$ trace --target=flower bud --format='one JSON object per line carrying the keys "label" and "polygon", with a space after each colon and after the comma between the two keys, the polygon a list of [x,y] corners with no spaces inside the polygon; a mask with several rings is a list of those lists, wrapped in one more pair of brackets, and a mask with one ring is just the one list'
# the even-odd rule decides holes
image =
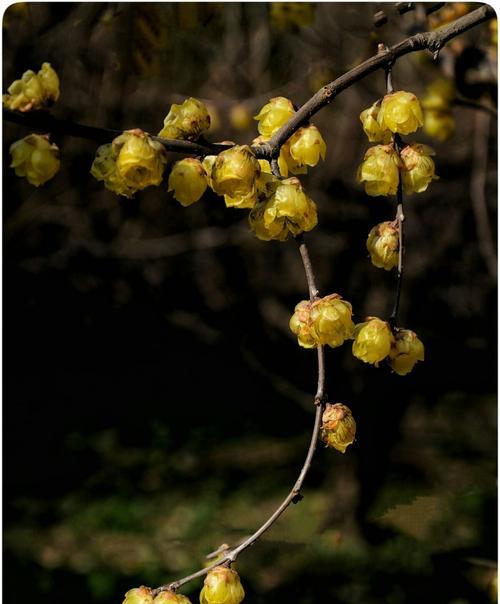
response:
{"label": "flower bud", "polygon": [[263,106],[259,113],[253,118],[259,121],[258,128],[259,133],[266,137],[270,137],[290,119],[295,112],[293,105],[290,100],[284,97],[276,97],[271,99],[267,104]]}
{"label": "flower bud", "polygon": [[388,143],[392,137],[390,130],[387,129],[384,124],[381,125],[377,120],[380,108],[380,101],[377,101],[370,107],[362,112],[359,117],[363,127],[363,129],[370,142],[379,142]]}
{"label": "flower bud", "polygon": [[455,88],[453,82],[443,78],[439,78],[426,87],[426,92],[422,99],[422,107],[425,109],[429,109],[443,111],[448,111],[452,102],[455,97]]}
{"label": "flower bud", "polygon": [[44,62],[37,75],[31,69],[23,73],[21,79],[15,81],[9,86],[8,91],[9,94],[3,95],[3,105],[13,110],[18,110],[23,112],[42,108],[56,101],[59,97],[59,79],[55,70],[51,67],[50,63]]}
{"label": "flower bud", "polygon": [[398,264],[399,254],[399,236],[398,229],[393,222],[382,222],[371,229],[366,243],[367,249],[370,254],[372,263],[376,267],[390,270]]}
{"label": "flower bud", "polygon": [[275,193],[269,198],[256,203],[249,216],[250,227],[258,238],[267,241],[272,239],[282,241],[286,240],[290,236],[296,236],[315,227],[317,223],[317,214],[316,205],[305,193],[298,179],[294,177],[276,183]]}
{"label": "flower bud", "polygon": [[134,588],[130,590],[125,594],[125,598],[122,604],[153,604],[153,598],[152,591],[149,587],[142,586],[138,588]]}
{"label": "flower bud", "polygon": [[337,294],[331,294],[313,302],[311,306],[310,321],[311,319],[311,334],[318,345],[328,345],[333,348],[342,345],[345,340],[351,338],[353,333],[354,325],[352,321],[352,307],[350,303],[344,300]]}
{"label": "flower bud", "polygon": [[210,117],[207,108],[203,102],[191,97],[184,101],[181,105],[173,104],[168,114],[164,120],[164,126],[157,136],[169,139],[183,139],[194,140],[210,128]]}
{"label": "flower bud", "polygon": [[455,133],[455,120],[451,111],[443,111],[431,109],[426,109],[424,112],[424,129],[427,134],[441,142],[448,140]]}
{"label": "flower bud", "polygon": [[424,345],[413,331],[405,329],[397,329],[395,336],[395,340],[392,345],[390,353],[390,359],[389,363],[392,369],[399,375],[405,375],[410,372],[418,361],[424,361]]}
{"label": "flower bud", "polygon": [[292,332],[297,336],[299,345],[302,347],[309,349],[317,346],[317,342],[311,333],[311,320],[310,316],[311,312],[311,302],[307,300],[303,300],[296,305],[294,311],[295,311],[290,320],[289,325]]}
{"label": "flower bud", "polygon": [[321,437],[322,441],[328,446],[344,453],[349,445],[354,442],[356,430],[356,424],[351,411],[348,407],[340,403],[333,404],[327,403],[322,416]]}
{"label": "flower bud", "polygon": [[37,187],[43,184],[54,177],[60,168],[59,149],[55,144],[50,144],[48,135],[43,135],[31,134],[20,140],[13,143],[10,147],[9,151],[12,157],[12,162],[9,167],[14,168],[16,175],[22,177],[26,177],[31,184]]}
{"label": "flower bud", "polygon": [[116,157],[116,169],[118,174],[127,186],[137,190],[153,185],[161,184],[164,167],[168,157],[162,144],[151,139],[146,133],[139,129],[133,129],[125,132],[113,140],[112,146]]}
{"label": "flower bud", "polygon": [[191,604],[191,602],[187,596],[180,594],[170,590],[166,590],[159,593],[153,600],[153,604]]}
{"label": "flower bud", "polygon": [[243,599],[245,594],[237,572],[224,566],[217,566],[208,573],[204,581],[204,586],[201,591],[200,596],[200,604],[239,604]]}
{"label": "flower bud", "polygon": [[387,95],[383,97],[377,120],[381,127],[388,128],[391,132],[406,135],[414,132],[423,125],[423,118],[421,106],[417,97],[411,93],[402,91],[398,91]]}
{"label": "flower bud", "polygon": [[207,176],[202,164],[198,159],[190,158],[186,158],[175,163],[172,168],[168,181],[168,191],[174,191],[174,197],[185,207],[197,202],[203,195],[207,187]]}
{"label": "flower bud", "polygon": [[358,167],[357,178],[360,183],[364,182],[366,193],[371,196],[388,195],[394,195],[397,191],[399,180],[399,167],[401,164],[398,154],[394,149],[393,145],[378,145],[368,149],[365,154],[363,163]]}
{"label": "flower bud", "polygon": [[301,165],[314,166],[318,163],[320,158],[324,161],[326,153],[326,144],[320,132],[316,126],[312,125],[298,129],[289,140],[289,148],[291,157]]}
{"label": "flower bud", "polygon": [[112,143],[110,143],[101,146],[97,149],[95,158],[91,168],[90,173],[99,181],[103,181],[105,188],[117,194],[130,198],[135,193],[135,189],[127,185],[121,176],[117,173],[116,162],[117,154],[113,149]]}
{"label": "flower bud", "polygon": [[259,163],[248,146],[241,145],[233,147],[220,153],[214,162],[211,175],[213,190],[220,195],[224,195],[225,201],[228,207],[250,208],[254,206],[257,197],[256,180],[260,172],[260,167]]}
{"label": "flower bud", "polygon": [[439,178],[435,174],[435,167],[434,162],[430,156],[435,154],[431,148],[425,145],[417,144],[412,144],[405,147],[401,152],[401,158],[404,168],[401,173],[403,185],[403,189],[406,194],[417,193],[425,191],[431,181]]}
{"label": "flower bud", "polygon": [[213,190],[213,184],[211,176],[212,172],[213,166],[217,158],[217,155],[209,155],[205,156],[202,162],[202,166],[206,173],[207,182],[209,187]]}
{"label": "flower bud", "polygon": [[377,318],[373,317],[368,317],[366,322],[356,325],[354,329],[354,340],[352,348],[353,355],[365,363],[369,363],[378,366],[378,363],[388,356],[391,350],[391,346],[394,341],[394,337],[388,323]]}

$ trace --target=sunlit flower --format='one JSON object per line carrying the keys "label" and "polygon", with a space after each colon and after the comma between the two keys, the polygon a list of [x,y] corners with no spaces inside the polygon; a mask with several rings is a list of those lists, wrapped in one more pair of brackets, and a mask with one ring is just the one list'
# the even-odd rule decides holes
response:
{"label": "sunlit flower", "polygon": [[359,117],[363,127],[363,129],[370,142],[379,142],[388,143],[392,136],[391,131],[387,129],[384,124],[380,124],[377,120],[380,108],[380,101],[377,101],[370,107],[361,112]]}
{"label": "sunlit flower", "polygon": [[98,147],[90,172],[98,181],[103,181],[105,188],[115,193],[130,198],[135,193],[135,189],[127,185],[121,176],[117,173],[116,162],[117,154],[113,149],[113,145],[110,143]]}
{"label": "sunlit flower", "polygon": [[261,169],[259,163],[248,146],[241,145],[233,147],[220,153],[214,161],[211,175],[212,187],[217,194],[224,196],[227,207],[252,208],[257,200],[257,188],[256,181]]}
{"label": "sunlit flower", "polygon": [[59,79],[55,70],[51,67],[50,63],[45,62],[37,74],[31,70],[24,72],[20,80],[15,80],[8,88],[8,94],[3,95],[3,105],[11,109],[24,112],[39,109],[49,105],[56,101],[59,97],[60,92],[59,87]]}
{"label": "sunlit flower", "polygon": [[311,320],[311,302],[308,300],[304,300],[295,305],[294,313],[291,318],[289,324],[290,329],[297,337],[299,345],[304,348],[313,348],[317,346],[317,342],[311,332],[312,323]]}
{"label": "sunlit flower", "polygon": [[172,191],[176,200],[186,207],[198,201],[203,195],[207,187],[207,176],[202,164],[198,159],[192,158],[185,158],[175,163],[172,168],[168,181],[168,191]]}
{"label": "sunlit flower", "polygon": [[394,222],[382,222],[371,229],[367,239],[366,245],[371,257],[372,264],[379,268],[383,268],[386,270],[390,270],[398,264],[399,238],[398,229]]}
{"label": "sunlit flower", "polygon": [[197,99],[190,97],[181,104],[173,104],[164,120],[164,125],[158,136],[169,139],[181,139],[194,140],[210,128],[210,117],[207,108],[203,102]]}
{"label": "sunlit flower", "polygon": [[379,145],[369,148],[365,154],[363,163],[358,167],[357,178],[360,183],[364,183],[366,193],[371,196],[395,194],[397,190],[399,181],[399,167],[401,164],[399,157],[393,146],[394,145]]}
{"label": "sunlit flower", "polygon": [[399,375],[405,375],[410,372],[418,361],[424,361],[424,345],[413,331],[405,329],[397,329],[390,353],[390,359],[389,363],[392,369]]}
{"label": "sunlit flower", "polygon": [[316,126],[312,125],[300,128],[289,138],[289,151],[292,158],[300,165],[316,166],[320,159],[324,160],[326,155],[326,144],[320,132]]}
{"label": "sunlit flower", "polygon": [[428,146],[419,144],[412,144],[405,147],[401,152],[401,159],[403,163],[403,169],[401,173],[403,185],[403,190],[406,194],[417,193],[425,191],[431,181],[439,178],[435,173],[435,165],[430,155],[434,155],[434,151]]}
{"label": "sunlit flower", "polygon": [[322,416],[321,437],[322,441],[328,446],[344,453],[349,445],[354,442],[356,431],[356,424],[351,411],[347,406],[340,403],[333,404],[327,403]]}
{"label": "sunlit flower", "polygon": [[152,591],[149,587],[142,586],[138,588],[134,588],[130,590],[125,594],[125,598],[122,604],[153,604],[153,598]]}
{"label": "sunlit flower", "polygon": [[267,104],[263,106],[259,113],[253,118],[259,121],[258,130],[261,135],[268,137],[270,137],[290,119],[295,112],[292,104],[290,100],[284,97],[276,97],[271,99]]}
{"label": "sunlit flower", "polygon": [[330,294],[312,303],[310,315],[311,325],[311,334],[315,341],[320,345],[328,345],[333,348],[342,345],[345,340],[351,338],[353,333],[354,325],[352,321],[352,307],[350,303],[344,300],[337,294]]}
{"label": "sunlit flower", "polygon": [[424,131],[430,136],[441,142],[448,140],[454,134],[456,125],[455,119],[451,111],[443,111],[431,109],[426,109],[424,112]]}
{"label": "sunlit flower", "polygon": [[211,570],[205,578],[204,585],[200,594],[200,604],[239,604],[244,599],[245,593],[240,581],[238,574],[235,570],[222,566],[218,566]]}
{"label": "sunlit flower", "polygon": [[416,131],[419,127],[423,125],[423,118],[422,109],[419,100],[414,94],[403,91],[398,91],[387,95],[383,97],[377,119],[381,127],[388,128],[391,132],[406,135]]}
{"label": "sunlit flower", "polygon": [[153,185],[159,185],[162,180],[164,166],[167,160],[165,149],[161,143],[152,140],[146,133],[139,129],[133,129],[125,132],[113,140],[112,147],[116,157],[116,166],[117,172],[127,186],[137,190]]}
{"label": "sunlit flower", "polygon": [[389,355],[394,339],[391,329],[388,323],[377,318],[373,317],[368,317],[366,322],[356,325],[354,329],[354,340],[352,348],[353,355],[364,362],[377,365],[381,361]]}

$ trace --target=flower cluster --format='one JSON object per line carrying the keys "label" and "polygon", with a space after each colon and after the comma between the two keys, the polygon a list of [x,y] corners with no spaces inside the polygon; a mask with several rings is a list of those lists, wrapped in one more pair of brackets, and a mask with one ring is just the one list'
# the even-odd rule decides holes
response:
{"label": "flower cluster", "polygon": [[436,179],[434,162],[430,156],[434,154],[430,147],[417,144],[405,145],[399,154],[394,141],[394,135],[406,135],[414,132],[425,123],[419,99],[413,93],[398,91],[387,95],[359,115],[365,132],[370,142],[379,142],[383,143],[370,148],[365,152],[364,160],[358,169],[357,177],[359,182],[364,184],[366,193],[371,196],[395,195],[401,183],[403,192],[407,194],[425,191],[432,180]]}
{"label": "flower cluster", "polygon": [[[200,604],[240,604],[245,595],[238,573],[234,570],[225,566],[217,566],[209,571],[204,581],[204,585],[199,596]],[[125,594],[125,598],[122,604],[191,604],[189,598],[172,590],[166,590],[162,591],[155,596],[150,588],[142,586],[130,590]]]}
{"label": "flower cluster", "polygon": [[344,300],[337,294],[331,294],[324,297],[311,301],[304,300],[297,304],[289,324],[291,330],[297,337],[299,345],[305,348],[313,348],[319,345],[327,345],[333,348],[340,346],[347,339],[352,337],[354,326],[352,319],[352,307],[350,303]]}
{"label": "flower cluster", "polygon": [[387,322],[375,317],[367,317],[366,321],[355,326],[354,331],[354,340],[352,348],[353,355],[361,361],[378,366],[380,362],[386,359],[393,371],[400,375],[405,375],[411,371],[416,363],[424,360],[424,346],[414,332],[406,329],[394,329],[395,334]]}
{"label": "flower cluster", "polygon": [[57,146],[49,141],[49,135],[43,135],[31,134],[11,145],[9,150],[12,160],[10,167],[14,168],[16,175],[22,177],[26,177],[31,184],[37,187],[43,184],[52,178],[58,171],[60,167],[59,150]]}
{"label": "flower cluster", "polygon": [[433,82],[426,88],[426,92],[422,100],[422,106],[424,109],[424,130],[430,136],[442,142],[447,140],[454,134],[455,128],[455,120],[452,113],[452,103],[455,98],[455,89],[453,83],[449,80],[441,78]]}
{"label": "flower cluster", "polygon": [[133,129],[125,132],[113,140],[112,144],[105,144],[98,148],[96,156],[91,168],[91,173],[98,181],[103,181],[106,188],[122,196],[131,197],[138,191],[152,185],[156,186],[161,184],[164,167],[167,160],[165,150],[162,144],[152,140],[148,134],[139,129]]}
{"label": "flower cluster", "polygon": [[327,402],[322,417],[322,422],[320,436],[322,441],[329,447],[334,448],[344,454],[349,445],[354,442],[356,431],[356,423],[350,409],[345,405],[341,403],[331,404]]}
{"label": "flower cluster", "polygon": [[48,62],[44,62],[40,70],[36,73],[30,69],[24,72],[20,79],[14,81],[8,88],[8,94],[3,95],[3,105],[9,109],[24,112],[35,110],[48,106],[58,100],[60,93],[58,76],[56,72]]}

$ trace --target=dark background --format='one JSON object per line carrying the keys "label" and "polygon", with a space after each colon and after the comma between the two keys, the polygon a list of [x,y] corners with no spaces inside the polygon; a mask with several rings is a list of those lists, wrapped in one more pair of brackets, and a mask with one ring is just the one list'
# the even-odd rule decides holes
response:
{"label": "dark background", "polygon": [[[4,122],[3,284],[4,300],[4,600],[48,604],[119,603],[125,590],[143,584],[155,586],[199,568],[205,554],[226,542],[234,544],[254,530],[288,492],[301,465],[312,426],[316,354],[299,348],[287,325],[294,305],[308,294],[295,242],[261,242],[247,229],[247,212],[228,208],[210,192],[196,205],[183,209],[162,186],[144,190],[131,201],[108,192],[88,174],[97,143],[61,136],[62,171],[38,190],[9,170],[9,144],[29,133],[21,127]],[[496,265],[497,117],[464,106],[453,108],[458,130],[447,144],[433,141],[420,131],[408,139],[434,145],[439,181],[406,201],[407,254],[399,325],[415,330],[426,346],[426,361],[405,378],[363,364],[351,356],[349,343],[327,353],[328,394],[352,407],[358,426],[357,440],[344,455],[320,447],[303,490],[304,500],[291,508],[237,563],[249,602],[420,603],[460,604],[491,601],[496,565],[496,400],[497,326]],[[420,8],[401,17],[386,3],[387,25],[374,29],[375,4],[322,4],[303,8],[311,17],[294,24],[271,4],[20,4],[10,7],[4,17],[3,91],[26,70],[49,60],[61,77],[61,96],[52,113],[90,125],[158,132],[171,103],[192,95],[207,101],[215,122],[208,139],[249,142],[257,135],[256,122],[240,124],[230,117],[235,106],[251,117],[272,96],[285,95],[299,106],[320,86],[374,53],[378,42],[394,43],[431,25]],[[370,227],[394,216],[394,199],[367,197],[354,178],[368,144],[357,116],[385,92],[382,71],[348,89],[314,118],[328,145],[327,160],[301,179],[319,208],[319,226],[307,237],[321,293],[339,293],[352,303],[357,322],[367,315],[389,317],[395,276],[370,265],[364,244]],[[394,86],[422,95],[427,84],[443,74],[457,78],[463,95],[490,107],[494,98],[496,55],[487,23],[447,46],[436,63],[425,53],[403,57],[394,68]],[[182,590],[196,601],[201,581]]]}

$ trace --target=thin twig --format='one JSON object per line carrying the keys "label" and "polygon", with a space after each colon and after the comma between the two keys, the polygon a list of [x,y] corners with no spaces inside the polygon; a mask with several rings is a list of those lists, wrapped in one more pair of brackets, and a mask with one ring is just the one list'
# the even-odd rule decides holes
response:
{"label": "thin twig", "polygon": [[310,299],[313,300],[318,297],[319,293],[315,281],[314,271],[313,270],[306,243],[305,243],[303,235],[296,236],[296,238],[301,256],[306,276],[308,286],[309,290]]}
{"label": "thin twig", "polygon": [[458,98],[457,98],[452,101],[452,105],[467,108],[474,109],[480,111],[486,112],[496,117],[498,116],[497,110],[493,107],[476,102]]}

